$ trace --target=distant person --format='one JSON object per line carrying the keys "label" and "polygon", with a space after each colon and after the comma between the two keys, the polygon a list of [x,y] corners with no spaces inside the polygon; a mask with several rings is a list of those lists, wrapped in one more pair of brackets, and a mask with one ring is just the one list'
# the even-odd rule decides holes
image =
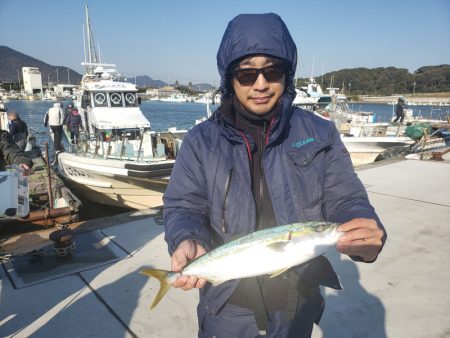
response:
{"label": "distant person", "polygon": [[14,141],[20,149],[20,150],[24,151],[27,145],[28,129],[26,123],[19,117],[18,113],[14,111],[9,111],[11,112],[7,112],[7,117],[9,121],[9,132],[12,137]]}
{"label": "distant person", "polygon": [[15,143],[11,135],[6,131],[0,129],[0,171],[5,171],[8,164],[12,165],[14,164],[18,166],[23,170],[23,173],[26,177],[30,174],[33,163],[23,152]]}
{"label": "distant person", "polygon": [[70,130],[71,144],[74,145],[78,144],[79,137],[79,133],[82,122],[81,117],[77,109],[73,109],[67,118],[66,124],[69,130]]}
{"label": "distant person", "polygon": [[3,101],[0,99],[0,112],[6,112],[7,110],[5,106]]}
{"label": "distant person", "polygon": [[72,104],[68,104],[67,108],[64,111],[64,119],[63,124],[66,125],[67,125],[67,121],[73,109],[74,109]]}
{"label": "distant person", "polygon": [[64,112],[60,107],[61,107],[60,103],[54,103],[53,107],[49,108],[46,113],[44,119],[44,124],[46,127],[49,125],[54,135],[54,148],[55,152],[62,151],[62,147],[61,143],[63,130]]}
{"label": "distant person", "polygon": [[405,98],[403,97],[399,97],[396,107],[395,113],[396,111],[396,117],[393,121],[393,123],[400,122],[400,124],[402,124],[405,116],[404,108],[405,104]]}

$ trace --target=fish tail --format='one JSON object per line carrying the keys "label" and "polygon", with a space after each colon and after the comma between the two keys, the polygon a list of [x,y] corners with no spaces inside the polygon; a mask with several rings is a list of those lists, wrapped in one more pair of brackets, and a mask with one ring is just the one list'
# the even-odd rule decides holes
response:
{"label": "fish tail", "polygon": [[171,284],[169,283],[168,276],[171,272],[170,271],[155,269],[145,269],[140,271],[140,273],[147,276],[156,278],[160,283],[160,288],[153,302],[150,307],[150,309],[153,309],[158,304],[168,291],[171,287]]}

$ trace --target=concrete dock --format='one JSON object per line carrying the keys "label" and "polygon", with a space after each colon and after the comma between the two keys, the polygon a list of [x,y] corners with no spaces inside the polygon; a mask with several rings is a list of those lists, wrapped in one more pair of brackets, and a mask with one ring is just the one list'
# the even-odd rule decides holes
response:
{"label": "concrete dock", "polygon": [[[361,168],[357,172],[367,189],[371,200],[388,232],[388,240],[378,260],[371,264],[357,263],[336,252],[327,255],[341,279],[343,291],[323,290],[327,306],[320,325],[314,329],[313,337],[340,338],[360,337],[427,338],[450,337],[450,158],[448,153],[444,162],[406,160]],[[52,265],[33,272],[7,261],[0,270],[0,337],[110,337],[197,337],[196,303],[198,299],[197,291],[184,292],[173,288],[156,308],[150,311],[149,307],[159,287],[158,283],[138,273],[143,267],[153,266],[167,269],[171,265],[163,235],[163,228],[151,213],[136,212],[116,221],[114,226],[105,225],[79,236],[90,236],[94,248],[98,250],[96,239],[113,253],[102,260],[94,250],[91,256],[77,258],[79,264],[59,263],[64,267]],[[21,238],[25,247],[33,241],[42,242],[38,235]],[[0,250],[13,247],[4,239],[0,244]],[[18,238],[14,244],[16,249],[22,245]],[[49,261],[53,257],[43,257]]]}

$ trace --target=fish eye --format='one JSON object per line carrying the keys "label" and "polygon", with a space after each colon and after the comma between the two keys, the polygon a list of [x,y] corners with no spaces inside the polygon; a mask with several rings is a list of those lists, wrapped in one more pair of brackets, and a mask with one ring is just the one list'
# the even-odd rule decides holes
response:
{"label": "fish eye", "polygon": [[316,232],[323,232],[325,229],[326,228],[322,225],[318,225],[316,228]]}

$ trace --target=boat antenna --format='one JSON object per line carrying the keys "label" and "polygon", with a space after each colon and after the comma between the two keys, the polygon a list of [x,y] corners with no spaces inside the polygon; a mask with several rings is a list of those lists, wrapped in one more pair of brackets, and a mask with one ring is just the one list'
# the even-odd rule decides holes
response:
{"label": "boat antenna", "polygon": [[85,64],[87,62],[86,47],[86,37],[85,26],[83,23],[83,40],[84,56],[84,60]]}

